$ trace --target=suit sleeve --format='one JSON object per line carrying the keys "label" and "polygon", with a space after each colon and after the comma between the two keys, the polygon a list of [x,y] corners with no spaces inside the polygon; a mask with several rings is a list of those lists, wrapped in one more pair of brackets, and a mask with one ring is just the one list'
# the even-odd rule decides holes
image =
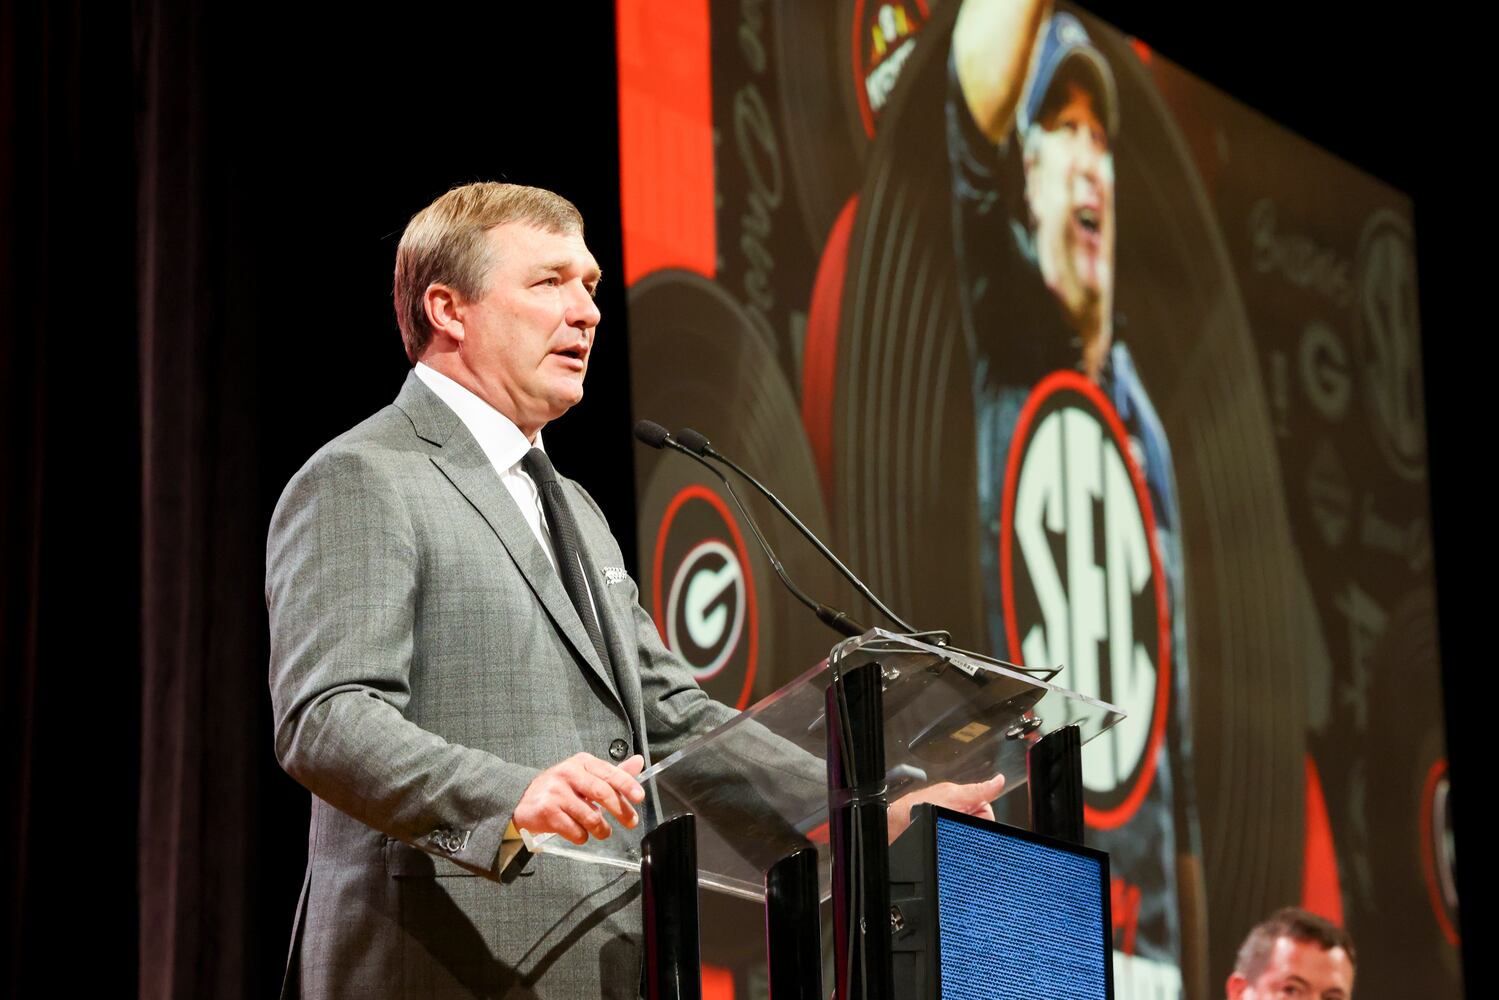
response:
{"label": "suit sleeve", "polygon": [[273,516],[268,536],[266,589],[271,637],[270,678],[277,758],[284,769],[315,795],[376,830],[492,878],[509,816],[537,771],[472,748],[450,743],[410,722],[402,713],[409,702],[420,564],[413,522],[392,477],[359,453],[331,451],[319,454],[289,483]]}

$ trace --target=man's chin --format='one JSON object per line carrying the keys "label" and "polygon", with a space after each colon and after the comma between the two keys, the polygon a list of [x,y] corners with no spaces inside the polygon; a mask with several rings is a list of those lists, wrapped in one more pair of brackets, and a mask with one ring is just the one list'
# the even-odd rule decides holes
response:
{"label": "man's chin", "polygon": [[564,368],[559,366],[548,373],[543,385],[538,387],[547,393],[550,398],[558,402],[572,401],[567,405],[574,405],[582,396],[586,369],[580,370],[571,366]]}
{"label": "man's chin", "polygon": [[1100,298],[1108,273],[1112,270],[1105,262],[1102,254],[1085,248],[1079,248],[1073,252],[1071,263],[1074,279],[1085,293]]}
{"label": "man's chin", "polygon": [[1095,326],[1098,322],[1102,311],[1103,295],[1100,286],[1075,281],[1064,289],[1054,289],[1063,308],[1069,317],[1072,325],[1081,331]]}
{"label": "man's chin", "polygon": [[1076,281],[1074,297],[1079,304],[1080,308],[1095,309],[1107,298],[1107,290],[1111,284],[1112,274],[1110,270],[1102,266],[1096,261],[1091,261],[1087,267],[1080,267],[1074,273]]}
{"label": "man's chin", "polygon": [[557,412],[558,417],[582,401],[584,394],[582,385],[580,383],[569,391],[559,393],[553,398]]}

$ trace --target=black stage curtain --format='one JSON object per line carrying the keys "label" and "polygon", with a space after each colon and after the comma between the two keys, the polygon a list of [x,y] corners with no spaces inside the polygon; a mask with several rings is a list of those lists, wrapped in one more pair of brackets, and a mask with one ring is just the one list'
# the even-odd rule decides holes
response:
{"label": "black stage curtain", "polygon": [[[606,4],[564,18],[503,3],[475,21],[409,14],[403,22],[301,9],[274,22],[251,6],[140,0],[128,5],[0,2],[0,432],[8,463],[0,490],[0,767],[7,807],[0,819],[5,996],[32,998],[79,984],[97,996],[267,997],[278,987],[305,856],[307,799],[272,760],[262,579],[264,529],[282,485],[318,445],[392,399],[407,369],[388,301],[395,242],[408,216],[453,183],[489,177],[550,186],[577,201],[605,272],[602,331],[585,403],[547,434],[558,463],[599,498],[629,556],[635,544],[618,209],[613,34]],[[1470,364],[1490,322],[1468,308],[1482,282],[1462,277],[1457,246],[1487,218],[1477,176],[1478,137],[1460,88],[1411,70],[1372,77],[1341,40],[1330,12],[1294,50],[1328,60],[1262,73],[1267,54],[1231,56],[1223,38],[1203,39],[1163,14],[1101,4],[1098,11],[1189,66],[1415,192],[1418,200],[1444,650],[1452,708],[1453,775],[1480,757],[1468,727],[1482,716],[1480,590],[1464,578],[1489,558],[1470,538],[1488,519],[1473,500],[1475,449],[1486,366]],[[1451,170],[1427,164],[1432,151],[1450,153]],[[1445,222],[1453,205],[1472,226]]]}
{"label": "black stage curtain", "polygon": [[30,998],[78,982],[99,995],[166,998],[271,996],[278,989],[306,852],[307,795],[281,773],[272,756],[263,583],[264,530],[282,485],[317,446],[393,399],[408,368],[390,308],[390,269],[398,236],[409,215],[453,184],[480,177],[546,184],[573,198],[589,221],[588,239],[609,277],[600,295],[606,321],[585,403],[547,435],[563,469],[589,486],[631,553],[634,528],[612,96],[613,22],[592,23],[556,57],[567,73],[543,75],[532,61],[498,59],[501,50],[556,32],[538,16],[498,10],[472,25],[459,54],[413,57],[409,44],[430,22],[359,24],[316,11],[276,24],[242,8],[145,0],[108,11],[80,3],[0,8],[0,221],[5,332],[3,433],[12,466],[0,492],[4,774],[4,995]]}
{"label": "black stage curtain", "polygon": [[263,562],[253,408],[259,360],[241,303],[235,160],[228,139],[236,125],[223,62],[218,57],[212,9],[143,3],[136,8],[135,43],[139,385],[141,400],[141,753],[138,834],[140,996],[149,997],[268,995],[274,984],[275,965],[266,954],[245,953],[266,897],[281,881],[261,871],[254,839],[265,808],[263,691],[264,625],[258,607]]}
{"label": "black stage curtain", "polygon": [[9,996],[46,996],[63,983],[97,977],[106,993],[133,991],[137,951],[134,889],[141,660],[139,637],[140,409],[136,359],[129,9],[66,1],[0,6],[0,323],[5,337],[0,363],[0,440],[8,461],[0,491],[0,767],[6,800],[0,823],[0,864],[4,871],[3,988]]}
{"label": "black stage curtain", "polygon": [[[389,280],[396,240],[408,216],[454,182],[495,175],[557,187],[580,204],[605,271],[620,274],[613,138],[597,103],[613,76],[612,30],[596,30],[585,73],[549,90],[530,119],[502,126],[540,96],[519,66],[498,71],[482,47],[443,77],[413,91],[397,71],[399,25],[364,41],[333,15],[302,17],[294,31],[237,13],[152,2],[136,9],[139,317],[142,467],[142,750],[140,780],[140,996],[265,996],[278,986],[305,857],[307,798],[274,764],[266,683],[267,641],[263,592],[265,526],[283,484],[316,447],[392,399],[408,368],[390,309]],[[624,345],[621,338],[601,344],[587,403],[549,436],[560,455],[591,440],[609,440],[595,469],[577,468],[621,528],[633,524]],[[512,97],[513,106],[493,111],[477,101],[489,89]],[[602,303],[622,331],[622,288]],[[577,142],[569,168],[554,167],[561,142]],[[506,26],[514,39],[524,38],[525,23]],[[590,126],[578,128],[579,108],[586,108]]]}

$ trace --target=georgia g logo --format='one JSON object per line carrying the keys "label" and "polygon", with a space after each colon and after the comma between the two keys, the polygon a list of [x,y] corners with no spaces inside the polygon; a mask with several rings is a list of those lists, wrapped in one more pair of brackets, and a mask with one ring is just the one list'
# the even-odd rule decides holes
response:
{"label": "georgia g logo", "polygon": [[687,663],[699,684],[718,699],[743,707],[753,686],[758,647],[758,616],[748,554],[740,529],[724,501],[709,488],[694,483],[677,493],[665,510],[656,537],[652,578],[652,614],[665,643]]}
{"label": "georgia g logo", "polygon": [[1095,385],[1076,372],[1061,371],[1044,378],[1030,394],[1018,420],[1009,450],[1002,506],[1000,566],[1006,636],[1011,657],[1029,666],[1066,666],[1058,680],[1067,687],[1120,707],[1129,717],[1096,740],[1082,757],[1086,823],[1097,829],[1114,829],[1129,821],[1145,797],[1153,779],[1167,715],[1170,621],[1165,578],[1155,540],[1155,522],[1146,487],[1124,426],[1110,402]]}
{"label": "georgia g logo", "polygon": [[736,554],[722,541],[710,539],[699,543],[691,549],[673,576],[667,601],[665,619],[667,644],[687,661],[700,683],[720,673],[742,634],[745,622],[746,600],[743,571]]}

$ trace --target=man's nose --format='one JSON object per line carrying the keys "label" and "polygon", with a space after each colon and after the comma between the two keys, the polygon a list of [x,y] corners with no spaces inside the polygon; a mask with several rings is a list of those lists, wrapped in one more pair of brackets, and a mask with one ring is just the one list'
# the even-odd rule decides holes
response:
{"label": "man's nose", "polygon": [[1074,176],[1078,181],[1092,189],[1099,190],[1106,188],[1107,163],[1108,159],[1107,153],[1091,142],[1083,146],[1074,162]]}
{"label": "man's nose", "polygon": [[601,315],[594,299],[579,280],[568,284],[568,299],[565,316],[568,325],[581,329],[590,329],[598,325]]}
{"label": "man's nose", "polygon": [[1105,164],[1112,160],[1111,141],[1100,129],[1090,133],[1086,138],[1085,146],[1086,150],[1086,158],[1092,170],[1099,173],[1103,172],[1107,169]]}
{"label": "man's nose", "polygon": [[1084,131],[1079,134],[1077,141],[1077,160],[1080,170],[1092,177],[1097,177],[1106,152],[1093,137]]}

